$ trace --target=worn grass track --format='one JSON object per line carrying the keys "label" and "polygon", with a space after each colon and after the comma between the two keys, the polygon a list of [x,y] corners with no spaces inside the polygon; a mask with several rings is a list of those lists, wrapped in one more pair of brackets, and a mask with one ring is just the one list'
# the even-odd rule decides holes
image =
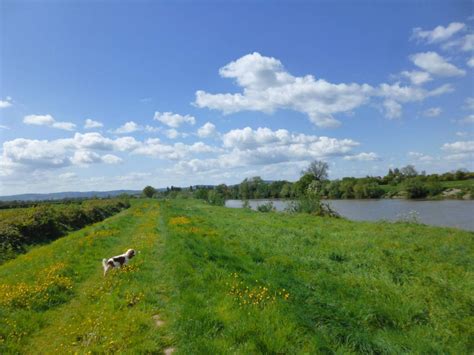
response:
{"label": "worn grass track", "polygon": [[[474,348],[473,281],[474,234],[450,228],[437,228],[405,223],[368,223],[277,213],[264,213],[210,206],[196,200],[136,200],[129,210],[24,255],[0,267],[0,286],[4,292],[0,294],[0,330],[0,353],[161,353],[166,349],[175,348],[177,353],[192,354],[253,353],[468,353]],[[100,263],[102,257],[120,253],[130,247],[142,251],[128,267],[103,278]]]}

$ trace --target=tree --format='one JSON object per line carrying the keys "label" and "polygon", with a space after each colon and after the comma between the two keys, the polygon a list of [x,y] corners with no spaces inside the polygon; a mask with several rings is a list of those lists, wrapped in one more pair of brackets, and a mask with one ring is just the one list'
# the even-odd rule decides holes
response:
{"label": "tree", "polygon": [[149,198],[153,197],[156,192],[157,192],[156,189],[151,186],[147,186],[142,190],[143,195]]}
{"label": "tree", "polygon": [[418,175],[418,173],[414,166],[412,165],[407,165],[401,169],[401,174],[405,177],[414,177]]}
{"label": "tree", "polygon": [[312,174],[316,180],[323,181],[328,179],[328,172],[329,166],[327,162],[316,160],[312,162],[311,162],[307,169],[302,171],[300,175]]}

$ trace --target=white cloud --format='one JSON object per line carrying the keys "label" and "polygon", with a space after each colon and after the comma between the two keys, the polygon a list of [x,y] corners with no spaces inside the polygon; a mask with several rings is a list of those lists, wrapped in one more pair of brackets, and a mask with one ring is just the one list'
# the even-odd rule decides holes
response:
{"label": "white cloud", "polygon": [[466,52],[469,52],[474,50],[474,34],[470,33],[461,38],[454,40],[448,42],[442,45],[442,48],[446,50],[453,48]]}
{"label": "white cloud", "polygon": [[430,162],[434,160],[434,159],[432,156],[417,152],[409,152],[408,155],[408,157],[414,160],[422,162]]}
{"label": "white cloud", "polygon": [[433,30],[423,30],[420,28],[414,28],[413,31],[412,38],[417,39],[423,40],[429,43],[433,43],[445,41],[450,38],[455,34],[465,28],[465,23],[453,22],[446,27],[440,26],[435,27]]}
{"label": "white cloud", "polygon": [[435,117],[439,116],[442,112],[442,109],[439,107],[433,107],[428,109],[423,112],[423,115],[427,117]]}
{"label": "white cloud", "polygon": [[465,108],[469,110],[474,110],[474,97],[469,97],[465,99]]}
{"label": "white cloud", "polygon": [[474,123],[474,114],[471,114],[467,116],[458,122],[468,124]]}
{"label": "white cloud", "polygon": [[449,84],[445,84],[430,91],[424,89],[420,87],[402,86],[398,82],[391,85],[383,83],[379,87],[377,91],[377,95],[385,98],[383,105],[387,118],[397,118],[401,116],[402,110],[400,103],[415,102],[419,102],[429,97],[438,96],[447,93],[452,92],[454,88]]}
{"label": "white cloud", "polygon": [[176,164],[175,168],[179,171],[190,171],[195,172],[210,171],[218,169],[252,166],[263,166],[288,162],[295,162],[332,157],[340,157],[350,154],[353,148],[360,144],[350,139],[340,139],[301,134],[291,133],[284,129],[274,130],[267,128],[261,128],[253,129],[249,127],[241,129],[234,129],[221,136],[225,151],[216,158],[183,160]]}
{"label": "white cloud", "polygon": [[11,107],[12,105],[12,101],[11,97],[8,96],[4,99],[6,100],[0,100],[0,109],[5,108]]}
{"label": "white cloud", "polygon": [[197,135],[201,138],[207,138],[217,135],[216,126],[210,122],[206,122],[204,125],[197,130]]}
{"label": "white cloud", "polygon": [[106,154],[101,157],[102,161],[107,164],[117,164],[122,162],[123,160],[119,157],[115,155],[110,154]]}
{"label": "white cloud", "polygon": [[122,163],[122,158],[110,153],[115,152],[127,152],[131,154],[144,155],[162,159],[173,160],[188,159],[195,155],[221,152],[220,148],[207,145],[202,142],[198,142],[188,145],[183,143],[165,144],[156,138],[139,141],[132,137],[122,137],[114,139],[105,137],[96,132],[82,134],[77,133],[71,138],[51,140],[34,140],[19,138],[3,143],[3,150],[0,162],[3,177],[16,172],[38,171],[66,167],[72,165],[86,166],[99,163],[113,164]]}
{"label": "white cloud", "polygon": [[63,180],[67,180],[75,178],[77,176],[76,173],[71,172],[67,172],[65,173],[59,174],[58,177]]}
{"label": "white cloud", "polygon": [[467,62],[467,64],[469,67],[473,67],[474,69],[474,57],[471,57]]}
{"label": "white cloud", "polygon": [[435,52],[426,52],[422,53],[418,53],[410,56],[410,60],[417,66],[426,71],[434,75],[441,76],[451,77],[452,76],[461,76],[465,75],[465,71],[448,62],[441,56]]}
{"label": "white cloud", "polygon": [[8,126],[4,125],[0,125],[0,129],[2,129],[9,130],[10,128]]}
{"label": "white cloud", "polygon": [[171,145],[163,143],[157,138],[146,139],[138,148],[133,150],[134,154],[146,155],[161,159],[177,160],[186,158],[193,154],[216,152],[218,149],[205,144],[201,142],[197,142],[191,145],[187,145],[181,142]]}
{"label": "white cloud", "polygon": [[344,157],[345,160],[358,161],[371,161],[380,160],[379,156],[375,153],[373,152],[365,153],[367,152],[363,152],[358,154],[353,155],[349,155]]}
{"label": "white cloud", "polygon": [[180,137],[184,137],[182,138],[189,136],[187,135],[189,134],[180,132],[173,128],[165,130],[165,134],[167,138],[171,139],[175,139]]}
{"label": "white cloud", "polygon": [[220,77],[235,79],[237,84],[243,88],[243,92],[235,94],[211,94],[201,90],[197,91],[195,103],[198,107],[205,107],[220,110],[225,114],[235,113],[243,110],[260,111],[266,113],[271,113],[278,109],[291,109],[308,115],[309,119],[316,125],[326,127],[336,126],[340,123],[332,116],[337,113],[349,112],[366,103],[374,88],[366,84],[333,84],[321,79],[316,79],[311,75],[296,77],[287,72],[280,61],[271,57],[266,57],[255,52],[244,56],[226,65],[219,70]]}
{"label": "white cloud", "polygon": [[56,121],[52,115],[48,114],[46,115],[28,115],[24,117],[23,122],[29,125],[36,125],[47,126],[60,129],[71,131],[75,129],[76,125],[70,122],[60,122]]}
{"label": "white cloud", "polygon": [[[341,123],[333,117],[339,113],[350,113],[355,109],[369,102],[371,97],[384,97],[384,105],[389,117],[393,118],[401,115],[401,103],[421,101],[428,97],[440,95],[453,90],[449,83],[431,91],[416,87],[407,86],[401,87],[399,83],[391,85],[383,83],[376,88],[366,84],[333,84],[321,79],[316,79],[311,75],[296,77],[287,72],[280,61],[274,58],[263,56],[256,52],[244,56],[226,65],[219,70],[220,75],[225,78],[235,79],[236,84],[243,88],[241,93],[211,94],[201,90],[196,92],[196,99],[194,104],[199,107],[220,110],[225,114],[234,113],[247,110],[271,113],[279,109],[290,109],[306,114],[312,123],[322,127],[335,127]],[[428,81],[429,74],[420,72],[405,72],[412,82],[420,83]],[[451,68],[439,68],[435,66],[436,72],[447,73]],[[427,66],[433,72],[433,65]]]}
{"label": "white cloud", "polygon": [[126,134],[142,130],[142,129],[143,128],[133,121],[129,121],[124,124],[113,131],[112,132],[112,133],[119,134]]}
{"label": "white cloud", "polygon": [[386,113],[386,117],[390,118],[391,119],[400,117],[402,113],[402,106],[397,102],[393,100],[386,100],[382,103]]}
{"label": "white cloud", "polygon": [[420,85],[432,80],[432,79],[429,73],[422,71],[405,71],[401,72],[401,74],[406,77],[410,80],[412,84],[416,85]]}
{"label": "white cloud", "polygon": [[185,115],[175,114],[171,112],[155,112],[154,116],[154,120],[156,120],[170,127],[174,128],[178,128],[181,124],[186,123],[193,125],[195,124],[195,117],[194,117],[190,115]]}
{"label": "white cloud", "polygon": [[474,141],[456,141],[458,142],[450,143],[445,143],[442,147],[441,149],[449,153],[453,154],[474,153]]}
{"label": "white cloud", "polygon": [[87,129],[99,128],[103,127],[103,123],[99,122],[100,121],[95,121],[91,119],[86,119],[85,121],[84,128]]}

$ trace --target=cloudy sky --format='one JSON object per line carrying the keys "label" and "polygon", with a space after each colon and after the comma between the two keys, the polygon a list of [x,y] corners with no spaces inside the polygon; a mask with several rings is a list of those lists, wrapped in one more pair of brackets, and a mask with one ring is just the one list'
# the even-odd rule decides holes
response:
{"label": "cloudy sky", "polygon": [[461,168],[474,169],[474,96],[473,83],[474,57],[474,21],[472,1],[383,1],[305,1],[271,2],[169,1],[22,1],[0,0],[0,194],[125,189],[140,189],[149,184],[157,187],[240,182],[246,177],[258,175],[265,179],[297,179],[302,168],[316,158],[330,163],[330,177],[384,175],[389,168],[413,164],[420,170],[439,172]]}

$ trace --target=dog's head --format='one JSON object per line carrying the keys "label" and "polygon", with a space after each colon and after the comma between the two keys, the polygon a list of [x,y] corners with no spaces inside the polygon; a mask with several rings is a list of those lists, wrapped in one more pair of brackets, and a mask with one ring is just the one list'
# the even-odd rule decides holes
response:
{"label": "dog's head", "polygon": [[130,250],[127,250],[126,254],[130,260],[132,258],[136,255],[136,251],[133,249],[129,249]]}

